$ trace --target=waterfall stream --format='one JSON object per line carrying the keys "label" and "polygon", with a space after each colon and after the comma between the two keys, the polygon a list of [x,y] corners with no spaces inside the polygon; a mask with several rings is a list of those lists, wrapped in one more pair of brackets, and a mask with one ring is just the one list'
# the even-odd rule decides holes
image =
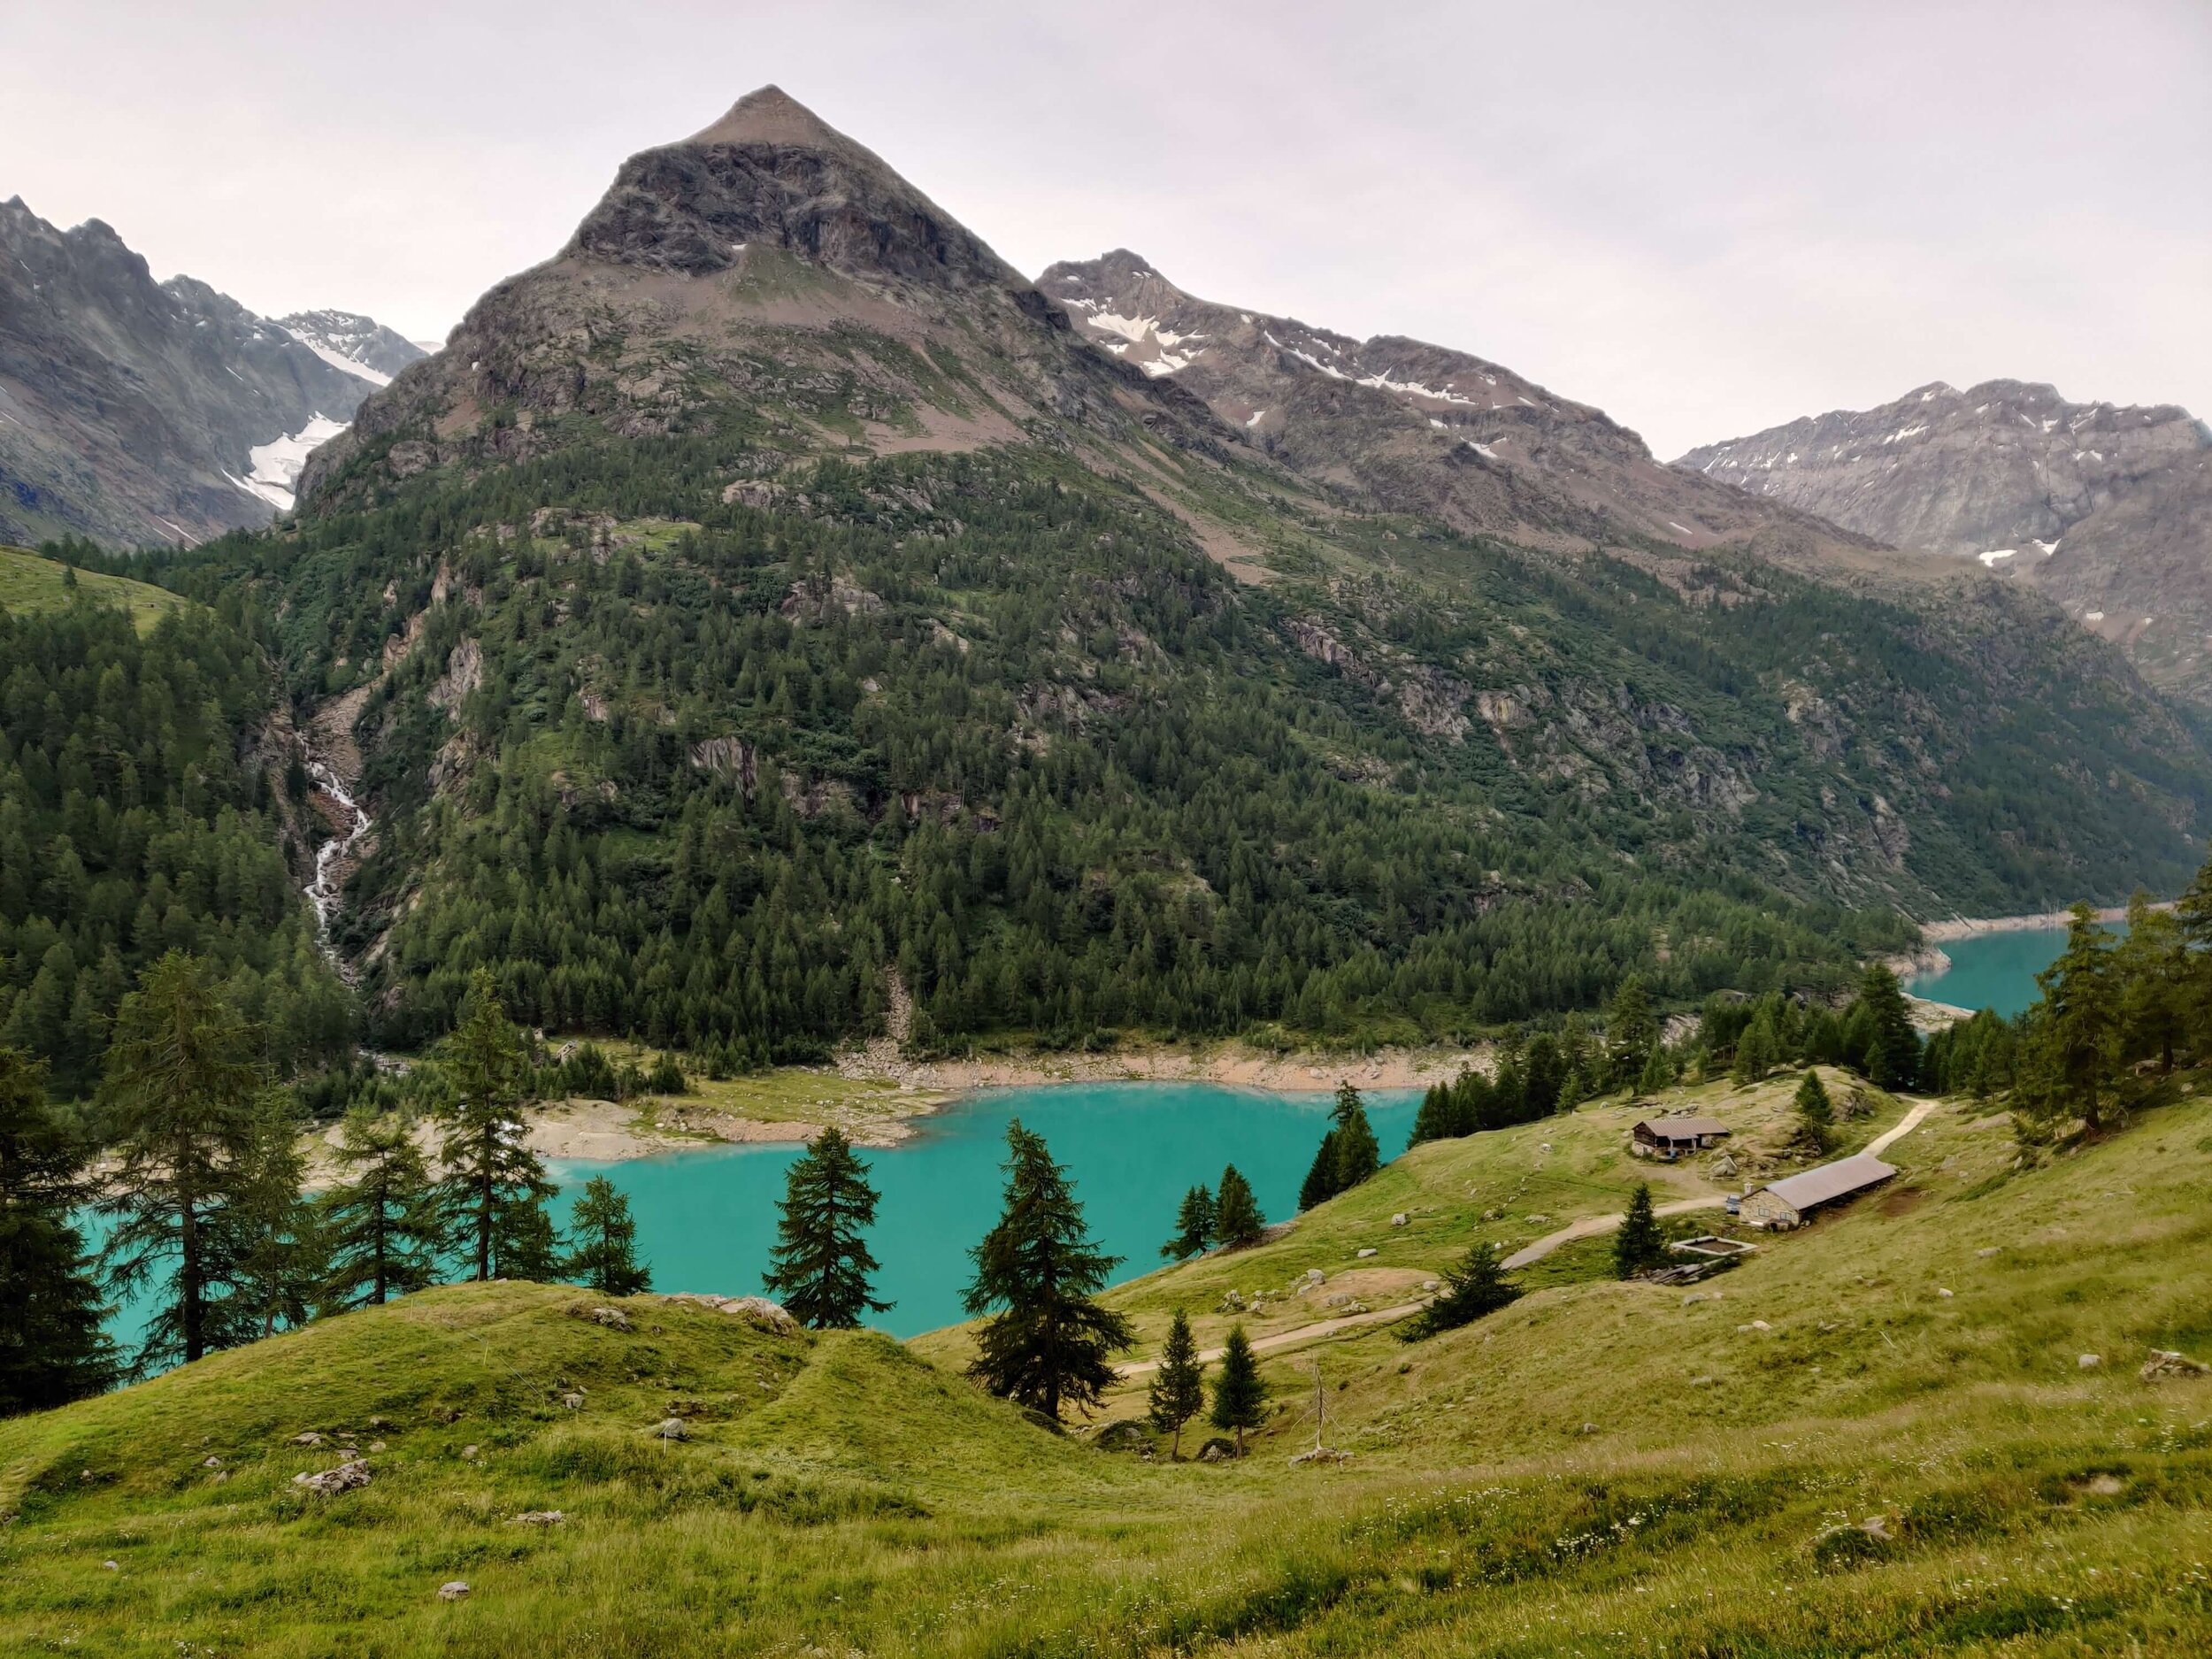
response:
{"label": "waterfall stream", "polygon": [[318,788],[335,801],[350,819],[350,828],[324,842],[317,850],[314,874],[303,891],[316,911],[323,949],[344,977],[352,977],[329,940],[330,923],[339,903],[340,864],[370,830],[373,820],[334,769],[320,758],[310,758],[307,768]]}

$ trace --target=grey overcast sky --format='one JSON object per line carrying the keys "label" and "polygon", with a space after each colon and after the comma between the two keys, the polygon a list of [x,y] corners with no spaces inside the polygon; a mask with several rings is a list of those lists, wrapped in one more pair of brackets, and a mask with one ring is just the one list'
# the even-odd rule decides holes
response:
{"label": "grey overcast sky", "polygon": [[0,7],[0,188],[60,225],[104,218],[163,275],[188,271],[266,313],[326,304],[365,311],[419,338],[442,334],[486,286],[555,250],[630,152],[701,128],[745,90],[771,81],[878,152],[1025,271],[1125,244],[1191,292],[1362,334],[1408,333],[1498,360],[1638,427],[1662,456],[1810,412],[1880,403],[1928,380],[2047,379],[2074,399],[2183,403],[2212,418],[2212,0],[1583,0],[1545,4],[1005,4],[505,0],[9,4]]}

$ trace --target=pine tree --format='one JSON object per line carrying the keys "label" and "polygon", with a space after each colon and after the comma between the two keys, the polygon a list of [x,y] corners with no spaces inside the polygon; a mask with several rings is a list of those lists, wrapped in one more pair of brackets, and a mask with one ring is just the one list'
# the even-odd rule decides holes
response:
{"label": "pine tree", "polygon": [[1640,1182],[1633,1194],[1623,1222],[1615,1237],[1614,1256],[1617,1277],[1625,1279],[1665,1264],[1668,1259],[1663,1236],[1657,1221],[1649,1185]]}
{"label": "pine tree", "polygon": [[1360,1091],[1348,1080],[1340,1085],[1333,1110],[1336,1162],[1334,1192],[1340,1194],[1352,1189],[1374,1175],[1380,1166],[1379,1144],[1368,1119]]}
{"label": "pine tree", "polygon": [[1003,1217],[971,1253],[977,1271],[963,1299],[970,1315],[990,1316],[979,1337],[979,1355],[970,1371],[992,1390],[1056,1422],[1064,1405],[1090,1408],[1116,1376],[1108,1356],[1130,1346],[1134,1338],[1127,1319],[1092,1301],[1118,1260],[1095,1248],[1064,1170],[1054,1163],[1043,1141],[1015,1119],[1009,1124]]}
{"label": "pine tree", "polygon": [[1920,1046],[1901,986],[1892,970],[1878,963],[1869,965],[1863,977],[1856,1013],[1863,1010],[1865,1017],[1863,1072],[1878,1088],[1890,1089],[1910,1088],[1916,1077]]}
{"label": "pine tree", "polygon": [[1263,1424],[1267,1388],[1258,1371],[1256,1356],[1240,1325],[1233,1327],[1225,1345],[1215,1384],[1210,1419],[1214,1427],[1233,1433],[1238,1457],[1244,1455],[1246,1432]]}
{"label": "pine tree", "polygon": [[1675,1070],[1664,1047],[1654,1046],[1649,1051],[1641,1071],[1636,1081],[1636,1092],[1640,1094],[1655,1094],[1671,1086],[1675,1079]]}
{"label": "pine tree", "polygon": [[180,1358],[188,1364],[211,1351],[252,1339],[257,1333],[250,1315],[231,1296],[236,1272],[226,1212],[239,1196],[253,1141],[253,1104],[263,1082],[256,1033],[224,995],[211,966],[173,949],[150,966],[120,1006],[106,1063],[102,1097],[112,1134],[111,1194],[99,1208],[112,1221],[103,1257],[114,1290],[126,1295],[158,1282],[160,1301],[134,1365],[142,1371]]}
{"label": "pine tree", "polygon": [[1731,1077],[1738,1085],[1747,1085],[1764,1080],[1776,1063],[1774,1033],[1771,1021],[1763,1008],[1739,1037]]}
{"label": "pine tree", "polygon": [[834,1126],[825,1128],[787,1172],[787,1194],[780,1208],[778,1242],[772,1251],[772,1270],[763,1277],[766,1287],[803,1323],[815,1329],[857,1329],[864,1312],[886,1312],[894,1304],[872,1298],[870,1277],[879,1265],[864,1243],[864,1231],[874,1225],[879,1195],[867,1180],[868,1169]]}
{"label": "pine tree", "polygon": [[1179,1307],[1174,1312],[1148,1397],[1149,1420],[1157,1431],[1171,1434],[1171,1458],[1179,1458],[1179,1438],[1182,1427],[1204,1407],[1203,1372],[1186,1314]]}
{"label": "pine tree", "polygon": [[2180,924],[2171,912],[2154,909],[2148,894],[2139,890],[2129,902],[2127,930],[2113,950],[2112,971],[2118,988],[2123,1057],[2128,1061],[2157,1059],[2162,1075],[2173,1071],[2177,1048],[2185,1028],[2192,965]]}
{"label": "pine tree", "polygon": [[1440,1294],[1404,1328],[1404,1340],[1418,1340],[1465,1325],[1506,1306],[1525,1293],[1504,1274],[1497,1252],[1485,1242],[1472,1244],[1458,1267],[1448,1271]]}
{"label": "pine tree", "polygon": [[1217,1230],[1217,1208],[1212,1194],[1202,1183],[1187,1189],[1179,1208],[1174,1235],[1160,1248],[1163,1257],[1173,1262],[1180,1262],[1204,1252],[1212,1241]]}
{"label": "pine tree", "polygon": [[1215,1235],[1224,1248],[1241,1248],[1259,1243],[1267,1225],[1248,1179],[1232,1164],[1225,1167],[1219,1182],[1214,1227]]}
{"label": "pine tree", "polygon": [[97,1393],[113,1379],[116,1358],[103,1329],[104,1314],[96,1278],[71,1217],[91,1196],[85,1170],[88,1155],[50,1110],[45,1098],[45,1066],[14,1048],[0,1047],[0,1416],[47,1409]]}
{"label": "pine tree", "polygon": [[1607,1008],[1605,1024],[1605,1072],[1609,1087],[1628,1087],[1640,1075],[1648,1055],[1659,1043],[1660,1031],[1643,976],[1632,973],[1621,981]]}
{"label": "pine tree", "polygon": [[574,1280],[603,1295],[619,1297],[637,1294],[650,1289],[650,1272],[636,1260],[635,1226],[626,1197],[604,1176],[594,1176],[584,1184],[570,1219],[574,1250],[561,1265],[562,1277]]}
{"label": "pine tree", "polygon": [[299,1149],[299,1126],[288,1096],[273,1091],[264,1094],[254,1110],[249,1143],[241,1162],[237,1195],[224,1213],[224,1228],[232,1237],[227,1251],[234,1264],[232,1300],[242,1319],[250,1322],[255,1336],[265,1338],[309,1321],[322,1288],[328,1265],[316,1207],[303,1192],[304,1162]]}
{"label": "pine tree", "polygon": [[1832,1105],[1816,1070],[1808,1066],[1793,1097],[1797,1141],[1816,1152],[1825,1152],[1831,1142],[1833,1122]]}
{"label": "pine tree", "polygon": [[2120,1003],[2114,980],[2112,939],[2085,903],[2073,906],[2066,948],[2058,959],[2037,977],[2043,998],[2031,1012],[2014,1094],[2016,1115],[2032,1133],[2046,1133],[2077,1117],[2089,1133],[2099,1133],[2121,1106],[2124,1073]]}
{"label": "pine tree", "polygon": [[437,1189],[452,1245],[472,1256],[474,1279],[506,1276],[552,1278],[556,1263],[545,1202],[556,1191],[525,1138],[531,1071],[520,1034],[507,1017],[488,970],[479,968],[472,977],[457,1025],[437,1048],[436,1074],[444,1094],[438,1112],[442,1130],[441,1156],[446,1172]]}
{"label": "pine tree", "polygon": [[330,1259],[324,1301],[333,1310],[384,1303],[390,1296],[407,1294],[435,1282],[435,1253],[443,1234],[425,1160],[404,1119],[361,1108],[349,1112],[342,1125],[334,1155],[343,1178],[322,1196],[322,1228]]}
{"label": "pine tree", "polygon": [[1337,1131],[1333,1126],[1325,1134],[1301,1187],[1298,1202],[1299,1210],[1302,1213],[1335,1196],[1338,1191],[1337,1179],[1340,1162],[1338,1151],[1339,1139]]}
{"label": "pine tree", "polygon": [[1528,1043],[1524,1067],[1524,1112],[1531,1120],[1550,1115],[1560,1104],[1562,1086],[1567,1071],[1557,1040],[1550,1033],[1540,1033]]}

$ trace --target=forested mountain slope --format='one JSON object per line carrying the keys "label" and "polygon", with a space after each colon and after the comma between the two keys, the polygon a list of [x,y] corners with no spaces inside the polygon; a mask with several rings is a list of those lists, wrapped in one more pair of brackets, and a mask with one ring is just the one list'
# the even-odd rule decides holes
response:
{"label": "forested mountain slope", "polygon": [[2047,595],[2083,626],[2119,645],[2149,680],[2205,703],[2212,691],[2212,428],[2181,407],[2069,403],[2052,386],[1997,380],[1962,391],[1937,382],[1870,411],[1832,412],[1689,451],[1675,465],[1820,514],[1886,541],[1960,557]]}
{"label": "forested mountain slope", "polygon": [[352,1002],[316,945],[313,919],[282,851],[284,750],[265,740],[275,690],[263,650],[229,618],[137,583],[83,572],[16,550],[0,549],[0,1041],[49,1062],[51,1084],[65,1095],[85,1092],[96,1078],[110,1018],[142,966],[173,948],[214,961],[242,1009],[267,1027],[267,1055],[280,1065],[340,1055],[355,1035]]}
{"label": "forested mountain slope", "polygon": [[1890,909],[2017,909],[2185,878],[2208,789],[2204,749],[2115,657],[2036,599],[1980,579],[1839,591],[1732,544],[1690,550],[1614,524],[1601,550],[1565,534],[1521,545],[1316,484],[1256,448],[1170,378],[1116,361],[891,169],[770,88],[692,140],[634,157],[558,257],[494,288],[435,357],[405,368],[310,465],[299,523],[164,566],[210,594],[245,579],[272,617],[294,694],[368,790],[380,823],[341,927],[387,1038],[411,1041],[442,1025],[471,966],[493,964],[516,1011],[534,1022],[790,1056],[878,1020],[900,968],[926,1042],[1015,1028],[1067,1041],[1113,1026],[1207,1033],[1279,1024],[1333,1035],[1448,1033],[1587,1002],[1632,967],[1670,995],[1833,976],[1852,951],[1900,936]]}

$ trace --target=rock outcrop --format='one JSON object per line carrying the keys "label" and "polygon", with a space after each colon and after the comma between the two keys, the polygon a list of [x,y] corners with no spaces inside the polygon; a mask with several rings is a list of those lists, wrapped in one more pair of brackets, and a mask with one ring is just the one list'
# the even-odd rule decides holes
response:
{"label": "rock outcrop", "polygon": [[2123,647],[2147,678],[2205,703],[2212,694],[2212,429],[2182,407],[2068,403],[2052,386],[1994,380],[1962,391],[1936,382],[1871,411],[1832,412],[1689,451],[1676,466],[1814,512],[1884,541],[1954,556],[2041,590],[2085,626]]}

